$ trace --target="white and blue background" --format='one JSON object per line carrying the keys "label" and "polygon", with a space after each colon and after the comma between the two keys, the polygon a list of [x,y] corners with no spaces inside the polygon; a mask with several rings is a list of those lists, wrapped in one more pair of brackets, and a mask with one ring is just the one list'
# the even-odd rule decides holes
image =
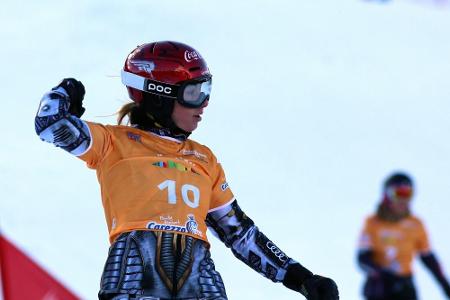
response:
{"label": "white and blue background", "polygon": [[[336,279],[343,300],[359,299],[363,277],[356,264],[355,257],[358,236],[365,217],[373,212],[380,197],[380,186],[385,176],[395,170],[405,170],[414,176],[417,186],[413,209],[425,222],[434,248],[445,270],[450,274],[450,159],[450,6],[443,0],[396,0],[390,1],[326,0],[304,1],[285,0],[211,1],[202,0],[134,1],[43,0],[33,1],[2,0],[0,14],[1,145],[0,150],[0,228],[5,235],[83,299],[96,299],[100,277],[109,245],[96,175],[80,161],[61,150],[40,141],[34,132],[33,120],[41,96],[65,77],[75,77],[84,83],[86,90],[84,119],[113,125],[117,109],[127,101],[126,89],[121,84],[119,74],[128,53],[138,44],[160,40],[176,40],[192,45],[205,57],[213,75],[213,94],[203,120],[192,138],[211,147],[224,166],[230,185],[242,207],[268,237],[289,255],[315,272]],[[239,261],[214,237],[210,236],[213,258],[224,279],[230,299],[302,299],[302,296],[264,278]],[[445,299],[439,288],[420,263],[415,262],[416,280],[422,300]]]}

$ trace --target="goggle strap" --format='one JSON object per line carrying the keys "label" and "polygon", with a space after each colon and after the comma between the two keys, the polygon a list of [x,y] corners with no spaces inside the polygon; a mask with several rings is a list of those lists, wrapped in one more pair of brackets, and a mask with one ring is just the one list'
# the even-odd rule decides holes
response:
{"label": "goggle strap", "polygon": [[125,70],[121,70],[121,80],[124,85],[133,88],[143,91],[145,91],[145,82],[146,78],[140,76],[126,71]]}
{"label": "goggle strap", "polygon": [[122,83],[127,86],[133,88],[143,91],[162,96],[172,98],[177,98],[179,87],[178,85],[174,85],[148,79],[144,77],[122,70],[121,75]]}

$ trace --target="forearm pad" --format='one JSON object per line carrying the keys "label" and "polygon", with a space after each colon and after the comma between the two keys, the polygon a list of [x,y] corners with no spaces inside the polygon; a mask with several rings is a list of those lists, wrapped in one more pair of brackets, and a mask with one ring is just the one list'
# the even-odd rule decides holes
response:
{"label": "forearm pad", "polygon": [[58,88],[44,95],[41,101],[35,120],[35,128],[36,132],[42,140],[53,144],[77,156],[83,154],[89,147],[91,139],[90,133],[87,124],[78,118],[69,113],[70,103],[66,91],[62,88]]}
{"label": "forearm pad", "polygon": [[254,223],[240,208],[236,200],[228,206],[219,210],[211,212],[207,215],[206,223],[214,234],[231,249],[234,255],[253,269],[259,273],[275,282],[283,281],[288,267],[297,262],[290,258],[282,251],[257,228]]}

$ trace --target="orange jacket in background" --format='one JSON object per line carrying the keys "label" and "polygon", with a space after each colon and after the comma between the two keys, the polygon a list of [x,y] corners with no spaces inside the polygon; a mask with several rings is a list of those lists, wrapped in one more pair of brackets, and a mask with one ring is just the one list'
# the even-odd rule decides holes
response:
{"label": "orange jacket in background", "polygon": [[391,222],[383,220],[374,215],[367,218],[360,238],[359,245],[360,250],[372,250],[374,255],[373,258],[376,264],[399,275],[412,275],[412,261],[415,255],[421,253],[426,253],[430,251],[430,247],[427,234],[423,224],[420,219],[414,216],[407,217],[397,222]]}

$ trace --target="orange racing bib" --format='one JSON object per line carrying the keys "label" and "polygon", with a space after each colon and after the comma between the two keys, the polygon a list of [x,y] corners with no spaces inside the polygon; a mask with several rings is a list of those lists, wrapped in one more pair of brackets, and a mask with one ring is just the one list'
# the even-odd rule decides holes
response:
{"label": "orange racing bib", "polygon": [[121,233],[134,230],[147,230],[177,232],[207,241],[205,220],[207,213],[233,202],[234,197],[226,181],[223,169],[209,148],[191,140],[180,142],[173,139],[161,137],[151,133],[127,126],[108,126],[87,122],[91,135],[91,144],[87,152],[80,156],[90,167],[96,169],[100,185],[103,205],[111,242]]}

